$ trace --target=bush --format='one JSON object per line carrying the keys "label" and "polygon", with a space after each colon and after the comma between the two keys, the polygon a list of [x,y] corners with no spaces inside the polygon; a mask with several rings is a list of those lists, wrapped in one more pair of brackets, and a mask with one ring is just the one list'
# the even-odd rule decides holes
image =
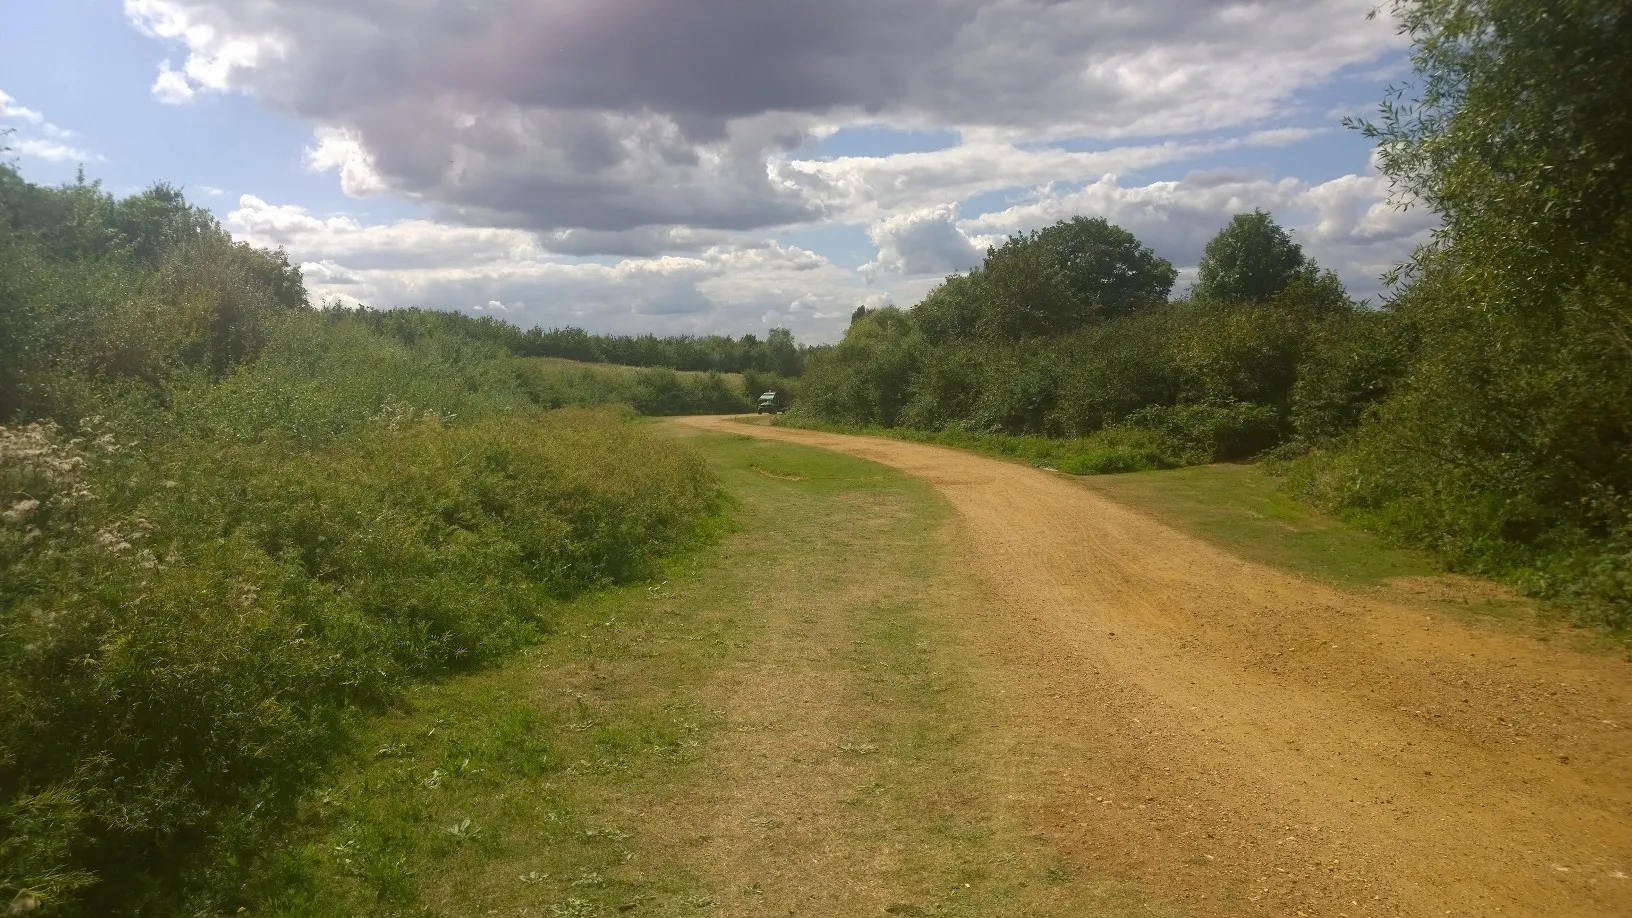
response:
{"label": "bush", "polygon": [[646,369],[635,375],[630,403],[640,413],[652,416],[735,413],[749,410],[751,405],[743,395],[732,389],[721,374],[712,372],[702,375],[684,375],[668,369]]}
{"label": "bush", "polygon": [[1136,428],[1108,428],[1080,441],[1065,441],[1072,444],[1056,459],[1056,467],[1062,472],[1081,475],[1111,474],[1174,468],[1191,463],[1176,448],[1173,442],[1155,431]]}
{"label": "bush", "polygon": [[1413,347],[1409,331],[1393,312],[1366,310],[1337,314],[1313,329],[1297,372],[1297,380],[1291,391],[1291,420],[1297,436],[1306,443],[1328,442],[1345,436],[1359,425],[1367,412],[1388,396],[1400,375]]}
{"label": "bush", "polygon": [[75,892],[88,914],[180,912],[176,898],[227,890],[235,857],[259,844],[322,765],[354,712],[384,703],[405,680],[472,666],[537,639],[548,630],[553,600],[646,574],[659,556],[685,542],[714,501],[714,484],[697,458],[602,413],[576,410],[450,425],[442,411],[399,404],[313,450],[276,431],[258,439],[170,440],[162,431],[116,428],[88,442],[45,424],[5,431],[5,486],[39,495],[9,508],[0,537],[6,585],[0,599],[0,797],[8,824],[29,826],[29,837],[0,850],[3,883],[57,900]]}
{"label": "bush", "polygon": [[292,804],[320,773],[355,718],[390,701],[405,682],[477,665],[544,636],[559,599],[650,573],[663,555],[688,543],[717,502],[716,485],[695,454],[624,422],[629,409],[544,411],[539,405],[646,402],[648,411],[722,410],[745,402],[721,376],[635,375],[613,367],[582,378],[512,355],[503,323],[436,321],[415,313],[382,329],[376,314],[307,309],[299,274],[283,255],[234,243],[209,216],[163,186],[118,202],[91,183],[41,190],[0,167],[0,470],[0,900],[80,915],[219,914],[250,852],[273,846]]}
{"label": "bush", "polygon": [[1283,423],[1279,412],[1271,406],[1225,400],[1144,408],[1131,414],[1121,423],[1124,428],[1160,433],[1173,450],[1189,460],[1183,464],[1249,459],[1262,453],[1282,441]]}

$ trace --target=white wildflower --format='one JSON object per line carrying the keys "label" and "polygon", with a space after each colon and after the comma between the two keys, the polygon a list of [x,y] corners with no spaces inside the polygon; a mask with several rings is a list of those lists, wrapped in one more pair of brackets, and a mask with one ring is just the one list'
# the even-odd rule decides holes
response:
{"label": "white wildflower", "polygon": [[94,534],[93,540],[97,547],[115,554],[131,550],[132,546],[113,525],[99,530]]}
{"label": "white wildflower", "polygon": [[52,507],[69,506],[90,500],[94,496],[85,478],[86,460],[73,440],[63,441],[58,426],[50,422],[38,422],[16,427],[0,427],[0,481],[6,491],[36,495],[41,502]]}
{"label": "white wildflower", "polygon": [[259,593],[259,587],[243,581],[239,581],[233,584],[231,599],[237,605],[243,608],[247,608],[255,604]]}
{"label": "white wildflower", "polygon": [[0,512],[0,516],[5,522],[17,525],[25,521],[40,505],[40,501],[31,498],[15,502],[7,511]]}

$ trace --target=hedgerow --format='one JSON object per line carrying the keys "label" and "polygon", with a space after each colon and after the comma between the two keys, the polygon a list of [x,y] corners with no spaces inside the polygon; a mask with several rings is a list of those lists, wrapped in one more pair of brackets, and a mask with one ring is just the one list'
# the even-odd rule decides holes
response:
{"label": "hedgerow", "polygon": [[[571,407],[611,401],[565,385],[546,391],[549,370],[455,329],[405,340],[345,311],[308,309],[298,273],[281,254],[241,246],[167,188],[117,202],[89,184],[39,190],[0,167],[0,262],[20,268],[0,283],[0,327],[8,352],[0,388],[0,796],[0,910],[68,915],[197,915],[227,911],[250,853],[275,845],[296,800],[318,779],[356,721],[390,704],[407,683],[480,665],[548,636],[559,603],[591,589],[645,576],[698,536],[717,503],[717,484],[696,454],[631,423],[631,409]],[[671,409],[692,390],[662,379],[648,387]]]}

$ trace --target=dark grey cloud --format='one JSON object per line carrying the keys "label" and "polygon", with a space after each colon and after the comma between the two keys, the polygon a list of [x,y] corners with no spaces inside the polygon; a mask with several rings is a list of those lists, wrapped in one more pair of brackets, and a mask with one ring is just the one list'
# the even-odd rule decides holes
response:
{"label": "dark grey cloud", "polygon": [[872,116],[902,124],[948,126],[1018,138],[1159,136],[1247,124],[1270,116],[1289,98],[1351,64],[1371,63],[1391,45],[1386,29],[1363,27],[1366,0],[1268,0],[1235,4],[1204,0],[422,0],[126,0],[127,13],[146,31],[186,46],[189,58],[167,85],[175,101],[196,91],[239,91],[326,129],[315,160],[337,169],[353,193],[396,193],[433,205],[439,217],[480,225],[617,234],[650,226],[732,231],[820,220],[832,204],[811,174],[777,169],[777,163],[822,126]]}

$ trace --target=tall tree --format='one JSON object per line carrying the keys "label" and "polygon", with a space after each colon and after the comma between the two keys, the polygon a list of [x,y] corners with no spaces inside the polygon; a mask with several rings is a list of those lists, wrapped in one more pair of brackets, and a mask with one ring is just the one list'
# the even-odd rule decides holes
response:
{"label": "tall tree", "polygon": [[1077,216],[1044,229],[1036,234],[1036,240],[1051,252],[1066,284],[1081,310],[1099,320],[1113,318],[1165,302],[1177,277],[1177,272],[1169,261],[1158,256],[1128,231],[1103,219]]}
{"label": "tall tree", "polygon": [[1164,303],[1177,275],[1171,264],[1140,243],[1134,235],[1100,218],[1074,217],[1038,231],[1010,237],[1001,247],[989,249],[980,274],[980,292],[984,302],[977,324],[983,336],[1013,340],[1030,337],[1056,335]]}
{"label": "tall tree", "polygon": [[1266,300],[1278,294],[1301,275],[1313,278],[1317,270],[1301,249],[1267,212],[1255,210],[1251,213],[1239,214],[1206,245],[1199,269],[1199,278],[1194,292],[1199,298],[1230,302]]}
{"label": "tall tree", "polygon": [[786,376],[799,375],[801,358],[791,330],[786,328],[773,328],[768,335],[765,347],[766,356],[764,369]]}

